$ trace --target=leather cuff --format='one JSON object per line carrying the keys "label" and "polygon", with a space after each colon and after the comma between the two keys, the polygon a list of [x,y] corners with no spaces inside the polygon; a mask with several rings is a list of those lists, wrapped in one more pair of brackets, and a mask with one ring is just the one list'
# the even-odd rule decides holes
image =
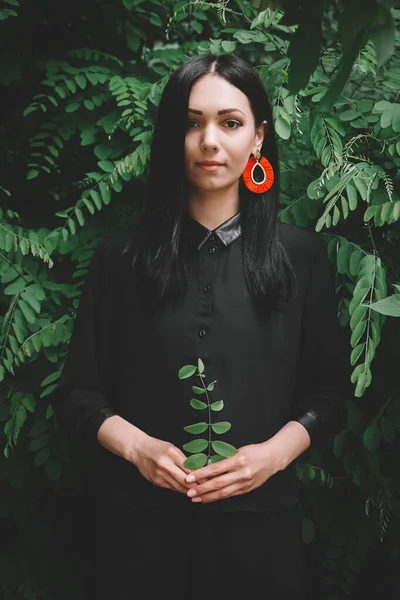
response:
{"label": "leather cuff", "polygon": [[104,407],[93,414],[85,424],[85,430],[88,436],[97,439],[97,433],[100,427],[105,420],[109,417],[113,416],[117,414],[112,408]]}
{"label": "leather cuff", "polygon": [[313,410],[308,410],[310,411],[305,412],[302,416],[296,419],[295,420],[303,425],[311,437],[313,432],[317,429],[320,423],[320,418],[318,414]]}

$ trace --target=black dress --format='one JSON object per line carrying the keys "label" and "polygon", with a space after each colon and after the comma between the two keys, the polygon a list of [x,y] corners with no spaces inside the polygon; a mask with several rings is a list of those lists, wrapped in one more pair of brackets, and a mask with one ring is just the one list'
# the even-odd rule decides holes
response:
{"label": "black dress", "polygon": [[[218,420],[230,421],[232,428],[220,438],[238,447],[267,441],[290,420],[299,420],[308,430],[313,440],[329,440],[342,424],[346,399],[351,396],[349,359],[338,321],[332,270],[323,243],[315,233],[296,226],[279,223],[279,235],[297,276],[297,293],[282,311],[259,312],[248,294],[244,277],[240,212],[212,232],[185,214],[182,245],[189,267],[188,291],[181,303],[169,306],[156,318],[148,317],[131,271],[129,251],[125,251],[131,232],[120,232],[100,242],[94,253],[79,307],[63,373],[53,397],[53,405],[62,427],[71,435],[83,438],[93,451],[89,485],[96,507],[98,583],[97,599],[109,597],[111,575],[106,566],[108,559],[118,573],[118,599],[134,593],[140,576],[155,587],[171,574],[183,585],[185,599],[196,598],[185,578],[200,564],[200,579],[210,577],[210,587],[235,584],[231,594],[262,578],[280,580],[285,594],[293,591],[293,581],[298,579],[301,549],[299,495],[294,462],[249,493],[204,505],[195,505],[184,495],[151,485],[132,464],[100,447],[96,433],[107,415],[115,412],[152,436],[172,442],[180,448],[194,437],[182,428],[205,417],[189,405],[195,380],[179,380],[178,371],[184,364],[196,364],[198,357],[204,361],[207,382],[216,381],[212,399],[225,401]],[[167,579],[165,594],[176,579]],[[223,572],[223,579],[217,584],[215,573]],[[260,563],[255,563],[254,551],[259,551]]]}

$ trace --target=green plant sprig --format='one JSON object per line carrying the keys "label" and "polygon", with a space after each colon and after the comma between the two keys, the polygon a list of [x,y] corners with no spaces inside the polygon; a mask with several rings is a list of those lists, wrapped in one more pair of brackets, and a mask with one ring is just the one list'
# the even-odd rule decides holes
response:
{"label": "green plant sprig", "polygon": [[[208,409],[208,423],[204,421],[188,425],[184,427],[185,431],[195,435],[203,433],[208,430],[208,439],[202,438],[194,440],[183,445],[183,449],[192,454],[184,462],[184,467],[195,470],[209,464],[214,463],[236,454],[237,450],[234,446],[225,442],[218,440],[213,441],[211,438],[212,432],[220,435],[225,433],[231,428],[231,424],[227,421],[222,421],[215,423],[211,422],[212,411],[217,412],[221,411],[224,406],[223,400],[217,401],[210,403],[209,392],[213,391],[217,380],[210,382],[206,387],[205,383],[204,362],[199,358],[196,365],[186,365],[181,368],[178,373],[179,379],[186,379],[196,374],[201,378],[202,388],[193,384],[192,389],[193,393],[200,395],[205,395],[207,402],[194,398],[190,400],[190,406],[196,410],[201,410]],[[216,454],[211,454],[212,449]],[[204,452],[207,448],[207,454]]]}

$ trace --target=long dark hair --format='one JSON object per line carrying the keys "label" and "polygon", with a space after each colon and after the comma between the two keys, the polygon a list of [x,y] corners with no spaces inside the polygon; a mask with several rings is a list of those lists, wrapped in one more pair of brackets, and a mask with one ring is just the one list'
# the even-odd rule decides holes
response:
{"label": "long dark hair", "polygon": [[132,262],[134,270],[140,277],[146,299],[146,306],[156,309],[185,295],[187,288],[187,267],[184,255],[180,250],[182,242],[181,225],[186,206],[187,185],[184,172],[184,147],[188,116],[187,111],[190,92],[195,80],[208,73],[215,73],[239,89],[247,96],[255,118],[256,126],[266,119],[268,128],[260,153],[269,160],[274,170],[275,180],[271,189],[263,194],[256,194],[247,189],[240,178],[239,197],[243,242],[243,258],[247,288],[259,308],[281,310],[295,291],[295,277],[289,260],[279,238],[277,216],[279,197],[279,163],[271,109],[267,94],[259,77],[247,62],[233,55],[222,55],[202,54],[189,59],[172,74],[164,88],[159,105],[152,139],[146,196],[140,221],[132,239]]}

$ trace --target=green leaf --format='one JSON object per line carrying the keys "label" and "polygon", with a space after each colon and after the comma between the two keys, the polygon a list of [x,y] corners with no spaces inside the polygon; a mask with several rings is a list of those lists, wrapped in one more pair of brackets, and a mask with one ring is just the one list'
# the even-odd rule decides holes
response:
{"label": "green leaf", "polygon": [[49,375],[42,381],[40,385],[43,387],[44,386],[54,382],[54,381],[58,380],[60,376],[62,371],[58,370]]}
{"label": "green leaf", "polygon": [[90,195],[92,198],[97,209],[98,210],[100,211],[102,207],[102,202],[101,197],[98,191],[94,190],[90,190]]}
{"label": "green leaf", "polygon": [[41,337],[41,341],[44,347],[49,347],[52,345],[53,341],[53,330],[51,326],[48,326],[44,329],[43,329]]}
{"label": "green leaf", "polygon": [[348,255],[350,251],[351,253],[351,248],[350,244],[346,243],[342,243],[338,251],[337,256],[337,266],[338,272],[342,274],[347,272],[348,260]]}
{"label": "green leaf", "polygon": [[126,35],[126,41],[129,48],[134,52],[135,52],[139,49],[140,41],[140,40],[136,33],[132,30],[128,30],[127,34]]}
{"label": "green leaf", "polygon": [[342,458],[344,455],[346,451],[348,435],[348,431],[347,430],[343,430],[334,437],[334,442],[333,447],[334,455],[338,458]]}
{"label": "green leaf", "polygon": [[210,407],[212,411],[218,411],[222,410],[224,405],[223,400],[219,400],[221,401],[217,401],[211,404]]}
{"label": "green leaf", "polygon": [[69,91],[73,94],[76,92],[76,85],[74,81],[68,79],[64,81],[64,82]]}
{"label": "green leaf", "polygon": [[305,516],[302,520],[302,539],[303,543],[308,544],[309,544],[313,541],[315,534],[315,527],[314,522],[310,519],[306,517]]}
{"label": "green leaf", "polygon": [[41,310],[41,305],[39,300],[38,300],[36,295],[32,293],[32,291],[28,288],[22,292],[21,297],[24,300],[39,314]]}
{"label": "green leaf", "polygon": [[192,390],[193,392],[198,394],[202,394],[206,393],[206,390],[197,386],[192,386]]}
{"label": "green leaf", "polygon": [[366,321],[362,319],[357,325],[351,335],[351,343],[352,347],[355,347],[358,343],[362,336],[366,328]]}
{"label": "green leaf", "polygon": [[40,449],[39,451],[36,455],[34,461],[35,466],[42,466],[50,457],[50,449],[47,447]]}
{"label": "green leaf", "polygon": [[189,433],[196,434],[200,434],[204,432],[208,427],[208,423],[204,422],[200,422],[198,423],[186,426],[183,429]]}
{"label": "green leaf", "polygon": [[87,84],[87,81],[85,77],[81,74],[75,76],[75,80],[78,85],[81,89],[85,89]]}
{"label": "green leaf", "polygon": [[307,468],[308,476],[309,480],[312,481],[314,480],[316,475],[316,471],[314,466],[310,465],[311,466],[305,467]]}
{"label": "green leaf", "polygon": [[374,20],[378,25],[369,31],[369,36],[375,46],[377,66],[380,67],[387,62],[394,52],[395,44],[395,24],[389,8],[377,5],[377,14]]}
{"label": "green leaf", "polygon": [[207,404],[197,399],[194,398],[190,400],[190,404],[192,407],[193,408],[197,410],[204,410],[207,408]]}
{"label": "green leaf", "polygon": [[204,367],[205,369],[203,361],[199,358],[198,361],[198,368],[197,366],[199,374],[202,374],[204,371]]}
{"label": "green leaf", "polygon": [[347,201],[345,197],[343,195],[340,197],[342,210],[343,218],[346,220],[349,214],[349,206]]}
{"label": "green leaf", "polygon": [[218,454],[222,456],[227,457],[233,456],[237,454],[237,449],[232,445],[222,441],[213,441],[212,440],[211,445],[214,451]]}
{"label": "green leaf", "polygon": [[137,0],[122,0],[122,2],[124,6],[127,10],[132,10],[137,4]]}
{"label": "green leaf", "polygon": [[313,180],[308,186],[307,189],[307,194],[309,198],[313,200],[321,198],[324,196],[324,191],[322,187],[321,187],[319,183],[319,179],[315,179],[317,180]]}
{"label": "green leaf", "polygon": [[25,238],[21,238],[19,242],[20,249],[22,254],[25,255],[26,255],[29,253],[30,247],[28,242]]}
{"label": "green leaf", "polygon": [[52,481],[58,480],[60,478],[61,470],[61,463],[59,459],[55,458],[50,458],[45,464],[44,466],[45,472],[48,478]]}
{"label": "green leaf", "polygon": [[67,94],[64,88],[60,86],[55,86],[55,90],[58,94],[61,97],[59,98],[65,99]]}
{"label": "green leaf", "polygon": [[364,349],[365,345],[364,343],[358,345],[352,350],[350,358],[350,363],[353,367],[357,361],[360,357]]}
{"label": "green leaf", "polygon": [[112,188],[113,186],[114,191],[118,192],[122,191],[123,187],[123,183],[122,183],[121,179],[116,178],[116,176],[114,172],[112,179],[114,180],[111,183]]}
{"label": "green leaf", "polygon": [[162,22],[158,14],[151,12],[150,15],[149,19],[150,23],[158,27],[162,27]]}
{"label": "green leaf", "polygon": [[31,169],[27,172],[26,179],[29,180],[36,178],[39,174],[39,171],[36,169]]}
{"label": "green leaf", "polygon": [[69,218],[67,222],[67,224],[70,230],[73,235],[76,233],[76,225],[74,220],[70,218]]}
{"label": "green leaf", "polygon": [[379,447],[381,443],[382,436],[381,431],[377,423],[373,423],[365,429],[363,436],[363,442],[366,448],[371,451],[376,451]]}
{"label": "green leaf", "polygon": [[207,388],[207,391],[212,391],[214,389],[216,381],[215,381],[208,383],[206,390]]}
{"label": "green leaf", "polygon": [[341,121],[351,121],[356,118],[359,117],[359,112],[353,109],[350,109],[340,113],[339,117]]}
{"label": "green leaf", "polygon": [[212,424],[212,430],[217,434],[222,434],[231,429],[231,423],[230,423],[226,421],[221,421],[223,422],[219,422]]}
{"label": "green leaf", "polygon": [[291,131],[290,125],[284,120],[282,118],[278,117],[275,123],[275,129],[280,138],[285,139],[289,139]]}
{"label": "green leaf", "polygon": [[[197,21],[191,21],[190,24],[191,28],[197,32],[199,34],[201,34],[203,31],[203,25]],[[224,43],[223,41],[222,45],[222,47]]]}
{"label": "green leaf", "polygon": [[357,306],[355,310],[352,313],[350,321],[350,326],[353,331],[361,320],[365,319],[368,308],[366,305],[362,304],[362,305]]}
{"label": "green leaf", "polygon": [[369,304],[369,307],[375,311],[381,314],[394,317],[400,317],[400,294],[396,294],[380,300],[376,302]]}
{"label": "green leaf", "polygon": [[28,322],[32,324],[35,323],[36,319],[36,315],[26,301],[22,299],[19,299],[18,302],[19,307],[20,307],[23,314]]}
{"label": "green leaf", "polygon": [[4,289],[4,294],[9,295],[14,295],[19,293],[23,290],[24,290],[27,283],[24,279],[20,278],[18,278],[18,279],[9,285]]}
{"label": "green leaf", "polygon": [[35,398],[30,396],[26,396],[28,397],[24,397],[21,401],[21,403],[29,412],[33,412],[35,411],[36,403]]}
{"label": "green leaf", "polygon": [[83,213],[81,209],[77,208],[75,208],[75,211],[74,211],[77,218],[79,225],[83,226],[85,225],[85,221]]}
{"label": "green leaf", "polygon": [[74,102],[66,105],[65,110],[66,112],[70,113],[74,112],[79,109],[80,105],[79,102]]}
{"label": "green leaf", "polygon": [[92,100],[88,99],[84,99],[83,103],[86,108],[91,111],[92,110],[94,110],[95,106]]}
{"label": "green leaf", "polygon": [[207,464],[207,455],[206,455],[202,453],[198,453],[191,456],[185,460],[183,464],[187,469],[191,469],[195,470],[201,468]]}
{"label": "green leaf", "polygon": [[201,452],[206,449],[209,444],[208,440],[202,439],[197,439],[185,444],[182,446],[185,451],[192,453],[196,453]]}
{"label": "green leaf", "polygon": [[[99,187],[104,204],[107,205],[109,204],[111,197],[111,192],[109,186],[103,182],[99,182]],[[107,162],[109,161],[104,161]]]}
{"label": "green leaf", "polygon": [[[47,387],[46,387],[40,395],[39,397],[42,398],[52,393],[53,391],[57,386],[57,384],[55,384]],[[52,407],[48,407],[48,411],[50,408]],[[47,412],[46,413],[47,415]]]}
{"label": "green leaf", "polygon": [[357,276],[359,267],[361,261],[364,256],[364,253],[360,250],[354,250],[350,258],[349,265],[350,272],[353,276]]}
{"label": "green leaf", "polygon": [[112,173],[114,170],[114,165],[111,161],[107,160],[101,160],[97,163],[100,169],[101,168],[104,172]]}
{"label": "green leaf", "polygon": [[102,144],[99,144],[101,145],[97,145],[94,149],[94,152],[97,158],[101,160],[105,160],[109,158],[109,157],[112,152],[112,148],[106,145]]}
{"label": "green leaf", "polygon": [[231,53],[235,51],[237,43],[234,41],[222,41],[222,43],[221,45],[223,50],[227,53]]}
{"label": "green leaf", "polygon": [[38,436],[37,436],[30,440],[28,444],[27,449],[29,451],[35,451],[39,450],[48,445],[49,439],[49,434],[43,434]]}
{"label": "green leaf", "polygon": [[90,201],[89,199],[84,197],[83,200],[84,203],[91,215],[92,213],[92,216],[95,212],[95,209],[93,205]]}
{"label": "green leaf", "polygon": [[178,375],[179,379],[183,379],[191,377],[196,371],[196,367],[193,365],[186,365],[180,369]]}

